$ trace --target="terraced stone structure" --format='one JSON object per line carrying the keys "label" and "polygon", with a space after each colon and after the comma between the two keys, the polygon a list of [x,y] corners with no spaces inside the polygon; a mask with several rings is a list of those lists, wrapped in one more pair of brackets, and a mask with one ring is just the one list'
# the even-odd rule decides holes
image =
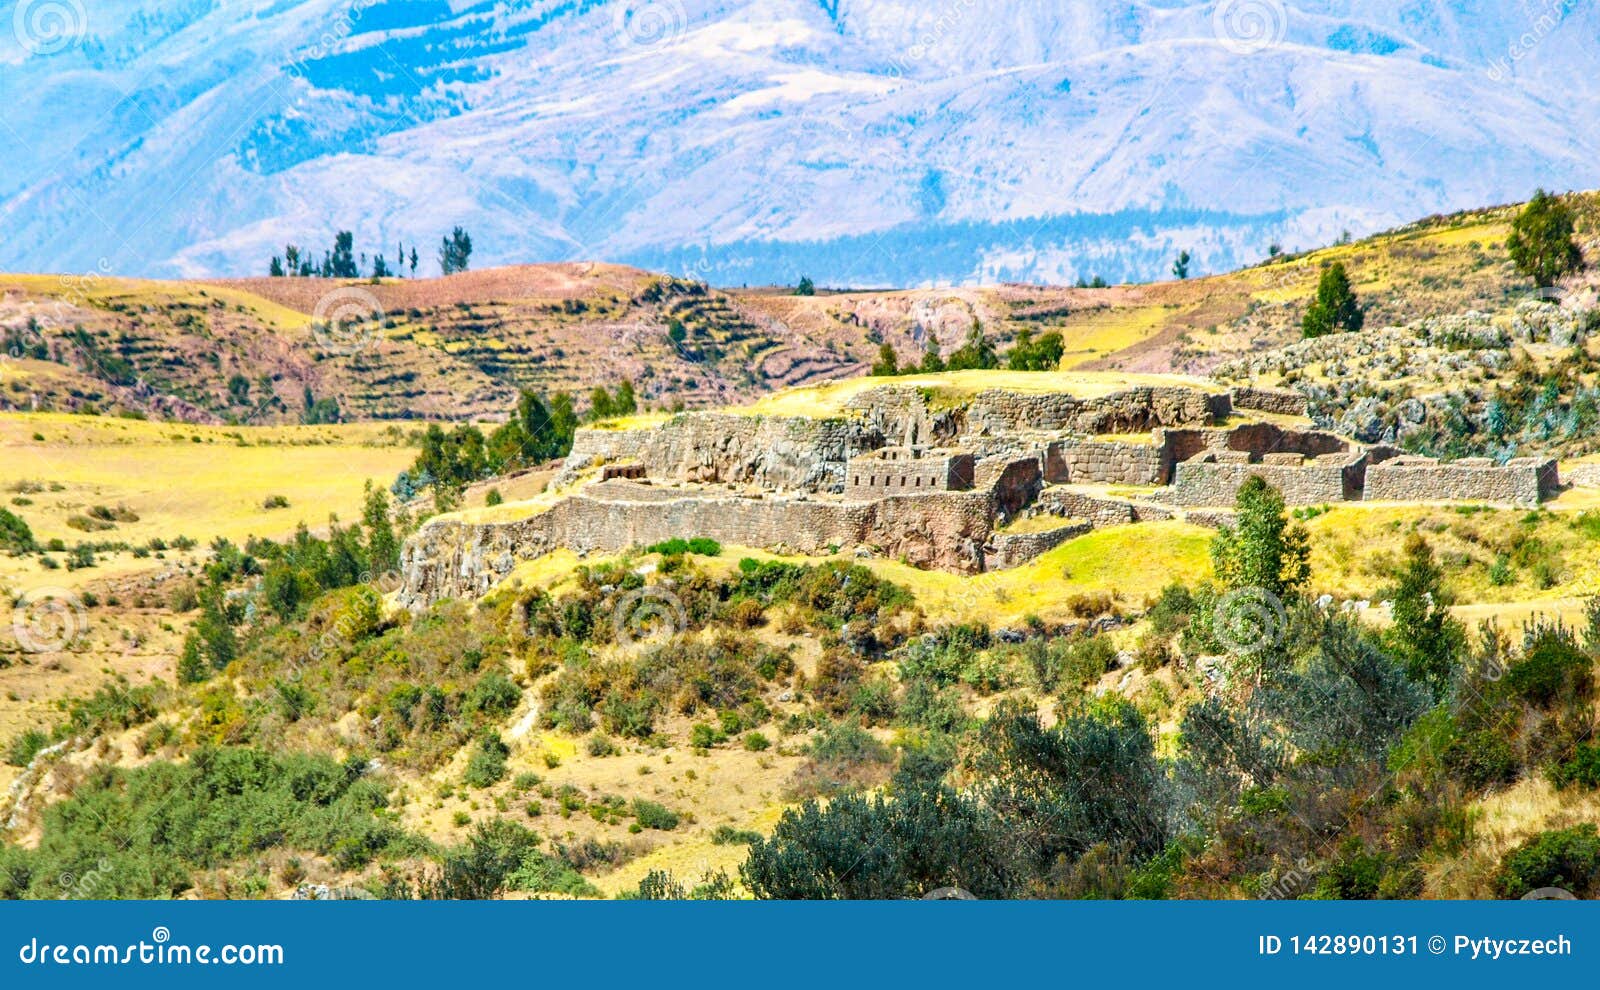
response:
{"label": "terraced stone structure", "polygon": [[1181,380],[1181,384],[1136,384],[1083,396],[1069,391],[984,389],[953,395],[928,387],[866,386],[817,414],[683,413],[651,426],[582,428],[550,494],[536,502],[438,517],[407,541],[401,602],[417,608],[441,597],[482,593],[510,574],[517,563],[563,547],[584,554],[612,552],[680,537],[708,537],[729,545],[811,554],[845,551],[889,556],[917,566],[973,573],[1021,564],[1095,527],[1177,517],[1210,526],[1226,522],[1239,486],[1252,475],[1264,476],[1296,506],[1368,499],[1451,500],[1535,505],[1557,489],[1554,462],[1524,459],[1501,466],[1485,461],[1433,462],[1358,443],[1289,418],[1305,404],[1297,394],[1252,388],[1234,393]]}

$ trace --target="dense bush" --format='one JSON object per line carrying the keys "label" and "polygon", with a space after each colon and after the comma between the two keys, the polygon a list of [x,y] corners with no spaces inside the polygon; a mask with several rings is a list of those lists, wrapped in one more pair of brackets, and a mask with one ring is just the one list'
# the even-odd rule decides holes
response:
{"label": "dense bush", "polygon": [[[0,869],[0,897],[165,898],[189,890],[197,871],[221,867],[271,848],[301,850],[330,857],[343,869],[355,868],[387,853],[408,854],[417,848],[385,812],[384,788],[365,776],[365,761],[355,758],[342,764],[322,756],[291,754],[273,755],[253,748],[200,748],[186,764],[156,763],[133,769],[102,767],[91,772],[71,797],[47,807],[38,849],[5,848]],[[59,877],[97,877],[93,890],[61,889]]]}
{"label": "dense bush", "polygon": [[1545,832],[1521,844],[1504,857],[1497,880],[1498,892],[1506,898],[1519,898],[1542,888],[1561,888],[1579,897],[1590,898],[1600,894],[1600,837],[1594,824],[1587,823],[1565,829]]}

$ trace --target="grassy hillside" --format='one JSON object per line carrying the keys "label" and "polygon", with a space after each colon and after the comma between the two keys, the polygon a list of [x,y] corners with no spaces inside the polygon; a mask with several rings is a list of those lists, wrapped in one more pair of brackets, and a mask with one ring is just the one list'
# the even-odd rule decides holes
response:
{"label": "grassy hillside", "polygon": [[[1309,541],[1308,577],[1286,600],[1268,661],[1219,637],[1212,531],[1172,521],[1096,530],[1011,571],[964,577],[846,553],[805,559],[730,547],[581,558],[567,550],[525,562],[485,598],[408,615],[383,600],[395,542],[432,510],[425,499],[373,515],[362,487],[411,465],[420,436],[404,419],[501,417],[518,387],[576,391],[630,377],[647,407],[618,426],[656,424],[677,401],[768,414],[836,416],[856,392],[891,380],[859,376],[886,341],[904,357],[958,346],[975,322],[1002,345],[1019,331],[1062,333],[1066,358],[1057,372],[961,372],[892,378],[952,401],[991,387],[1098,394],[1131,384],[1206,383],[1197,374],[1306,388],[1325,423],[1369,397],[1389,411],[1420,395],[1458,402],[1466,439],[1495,395],[1546,417],[1549,445],[1577,454],[1594,432],[1562,433],[1600,372],[1584,347],[1517,338],[1527,287],[1504,258],[1509,208],[1445,218],[1212,279],[1099,289],[1019,287],[796,295],[770,290],[720,291],[611,265],[546,265],[379,284],[267,279],[180,283],[0,276],[0,326],[15,354],[0,363],[0,404],[35,411],[0,413],[0,505],[29,529],[0,553],[0,583],[32,642],[0,633],[0,822],[0,896],[79,896],[53,879],[115,861],[119,896],[280,896],[307,882],[358,886],[384,896],[611,896],[656,891],[735,897],[790,889],[750,865],[770,840],[804,860],[808,835],[942,851],[915,833],[922,800],[971,845],[940,877],[1016,896],[1515,896],[1523,844],[1593,818],[1596,641],[1539,626],[1552,617],[1599,636],[1589,605],[1600,585],[1600,500],[1574,489],[1536,513],[1465,505],[1337,505],[1294,512]],[[1414,537],[1425,539],[1438,570],[1425,578],[1454,681],[1431,680],[1382,607],[1344,617],[1309,606],[1319,596],[1381,603],[1415,570]],[[1082,787],[1032,810],[1000,801],[1011,772],[1050,751],[1071,781],[1129,780],[1076,820],[1058,847],[1019,849],[999,839],[1083,799]],[[1370,331],[1297,350],[1299,320],[1323,263],[1349,264]],[[462,506],[476,518],[508,518],[550,501],[546,470],[471,485]],[[357,290],[384,314],[350,342],[312,319],[331,290]],[[1473,348],[1386,327],[1474,311],[1503,339]],[[826,893],[916,897],[912,878],[847,875]],[[168,805],[205,824],[205,841],[140,829]],[[299,426],[307,390],[353,423]],[[1273,763],[1236,768],[1222,738],[1259,742]],[[1429,406],[1406,442],[1441,445],[1451,436]],[[105,846],[97,820],[141,837],[137,848]],[[1583,238],[1594,237],[1596,197],[1579,196]],[[1114,766],[1074,763],[1107,739]],[[995,876],[971,879],[960,868],[993,855]]]}
{"label": "grassy hillside", "polygon": [[[295,422],[303,415],[305,393],[336,401],[345,420],[498,418],[520,387],[585,394],[592,386],[631,378],[648,406],[716,406],[750,400],[776,388],[863,373],[886,342],[907,362],[917,362],[931,344],[947,354],[977,325],[1003,348],[1019,331],[1062,334],[1066,369],[1205,374],[1230,361],[1292,342],[1323,265],[1336,259],[1348,265],[1370,329],[1475,310],[1502,315],[1530,297],[1529,284],[1513,272],[1504,244],[1514,206],[1429,219],[1376,237],[1297,255],[1281,255],[1252,269],[1185,281],[1095,289],[1019,286],[792,294],[785,290],[715,290],[693,282],[600,263],[529,265],[422,280],[241,279],[205,282],[156,282],[96,276],[0,276],[0,329],[13,360],[0,367],[0,408],[133,410],[190,421]],[[1600,197],[1581,193],[1570,198],[1579,213],[1579,239],[1594,240]],[[230,392],[235,374],[248,385]]]}

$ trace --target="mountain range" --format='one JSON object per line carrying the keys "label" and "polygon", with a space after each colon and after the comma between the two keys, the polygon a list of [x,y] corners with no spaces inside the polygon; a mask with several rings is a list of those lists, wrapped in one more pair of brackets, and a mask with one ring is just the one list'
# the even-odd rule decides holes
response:
{"label": "mountain range", "polygon": [[1368,233],[1423,215],[1524,198],[1536,186],[1564,189],[1600,186],[1600,9],[1558,0],[1109,2],[1018,0],[146,0],[111,5],[69,0],[17,0],[0,10],[0,182],[0,269],[128,276],[257,276],[287,241],[323,247],[343,228],[369,253],[418,248],[429,275],[440,236],[459,223],[474,235],[474,265],[597,259],[668,271],[718,284],[923,285],[1164,277],[1179,249],[1192,252],[1194,273],[1225,270],[1268,254]]}

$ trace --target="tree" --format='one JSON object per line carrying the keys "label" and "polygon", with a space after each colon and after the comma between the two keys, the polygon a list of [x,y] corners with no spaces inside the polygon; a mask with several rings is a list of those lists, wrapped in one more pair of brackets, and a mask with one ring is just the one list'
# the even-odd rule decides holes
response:
{"label": "tree", "polygon": [[967,338],[963,345],[951,354],[947,364],[948,370],[992,369],[998,367],[999,363],[998,357],[992,344],[988,339],[980,322],[974,318]]}
{"label": "tree", "polygon": [[1050,371],[1058,368],[1064,353],[1064,343],[1061,335],[1056,332],[1048,333],[1034,340],[1031,330],[1025,328],[1018,331],[1014,345],[1008,355],[1008,367],[1012,370],[1035,371]]}
{"label": "tree", "polygon": [[1559,278],[1583,267],[1582,255],[1573,238],[1575,224],[1572,210],[1559,200],[1540,188],[1514,221],[1506,245],[1517,271],[1543,288],[1551,287]]}
{"label": "tree", "polygon": [[470,236],[464,228],[456,226],[450,235],[442,239],[439,257],[442,275],[448,275],[468,271],[470,259],[473,248]]}
{"label": "tree", "polygon": [[285,272],[282,260],[279,256],[275,255],[271,259],[269,267],[269,277],[284,277]]}
{"label": "tree", "polygon": [[610,418],[616,414],[613,398],[608,390],[603,386],[596,386],[591,393],[591,399],[590,420],[602,420]]}
{"label": "tree", "polygon": [[301,252],[298,246],[290,244],[285,246],[284,258],[287,274],[293,276],[303,274],[301,269],[302,263]]}
{"label": "tree", "polygon": [[366,553],[370,570],[375,574],[391,572],[398,568],[400,543],[391,521],[389,500],[384,490],[370,481],[366,483],[363,522],[368,534]]}
{"label": "tree", "polygon": [[808,276],[802,276],[798,283],[794,294],[797,296],[815,296],[815,287],[812,279]]}
{"label": "tree", "polygon": [[1179,280],[1183,280],[1187,279],[1189,272],[1189,267],[1191,260],[1191,255],[1187,250],[1183,250],[1178,255],[1173,265],[1172,270],[1173,275]]}
{"label": "tree", "polygon": [[616,388],[613,403],[614,415],[631,415],[637,412],[637,398],[631,381],[624,379]]}
{"label": "tree", "polygon": [[411,276],[415,278],[419,262],[419,256],[414,245],[410,253],[409,265]]}
{"label": "tree", "polygon": [[941,355],[940,345],[935,335],[931,331],[926,340],[923,358],[918,370],[923,373],[938,373],[946,370],[946,365]]}
{"label": "tree", "polygon": [[391,277],[392,273],[388,266],[387,260],[381,255],[375,255],[373,260],[372,277],[376,279]]}
{"label": "tree", "polygon": [[1307,338],[1319,337],[1330,333],[1359,331],[1364,324],[1364,315],[1351,287],[1349,277],[1342,262],[1333,262],[1324,269],[1320,278],[1316,296],[1306,313],[1302,323],[1303,336]]}
{"label": "tree", "polygon": [[353,245],[353,233],[349,231],[339,231],[336,235],[333,249],[329,259],[329,271],[332,278],[357,278],[360,274],[359,268],[355,259]]}
{"label": "tree", "polygon": [[872,365],[871,374],[877,377],[892,377],[899,374],[898,359],[896,352],[891,344],[885,342],[880,345],[877,361]]}
{"label": "tree", "polygon": [[1236,498],[1237,524],[1233,527],[1224,527],[1212,543],[1211,552],[1216,575],[1228,590],[1259,589],[1281,599],[1298,590],[1309,577],[1309,539],[1304,528],[1289,523],[1282,494],[1259,475],[1253,475],[1241,485]]}
{"label": "tree", "polygon": [[1387,644],[1413,681],[1428,685],[1438,697],[1448,687],[1457,659],[1466,648],[1465,628],[1451,617],[1442,587],[1442,571],[1435,562],[1431,547],[1419,533],[1413,533],[1407,539],[1396,586],[1385,594],[1392,602],[1393,624],[1386,634]]}

